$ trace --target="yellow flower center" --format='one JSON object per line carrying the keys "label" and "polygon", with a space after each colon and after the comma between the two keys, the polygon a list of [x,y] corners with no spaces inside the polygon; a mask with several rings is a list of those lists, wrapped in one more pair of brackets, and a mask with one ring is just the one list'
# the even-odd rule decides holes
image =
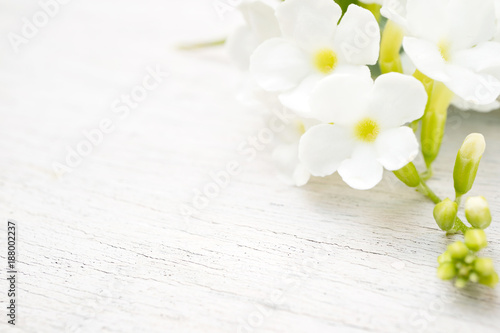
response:
{"label": "yellow flower center", "polygon": [[440,52],[442,58],[447,62],[450,60],[449,43],[445,40],[441,40],[438,44],[438,48]]}
{"label": "yellow flower center", "polygon": [[321,73],[328,74],[334,70],[336,66],[338,61],[336,53],[333,50],[329,49],[320,49],[315,55],[314,59],[314,63],[316,67]]}
{"label": "yellow flower center", "polygon": [[357,123],[355,127],[355,135],[359,140],[367,142],[374,142],[380,132],[380,128],[377,122],[369,118],[366,118]]}
{"label": "yellow flower center", "polygon": [[297,121],[297,123],[296,124],[298,133],[300,133],[300,135],[304,134],[306,132],[306,128],[304,123],[301,121]]}

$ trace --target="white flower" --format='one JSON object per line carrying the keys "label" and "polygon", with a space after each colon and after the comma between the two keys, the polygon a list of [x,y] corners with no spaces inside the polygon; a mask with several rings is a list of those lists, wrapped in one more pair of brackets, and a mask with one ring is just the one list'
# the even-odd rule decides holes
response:
{"label": "white flower", "polygon": [[[466,111],[470,110],[484,113],[489,112],[500,109],[500,101],[495,101],[488,104],[480,105],[466,101],[459,96],[455,95],[451,102],[452,105],[461,110]],[[409,58],[406,53],[402,52],[400,56],[404,75],[411,75],[415,72],[416,68]]]}
{"label": "white flower", "polygon": [[356,189],[370,189],[381,181],[384,168],[388,170],[398,170],[414,159],[418,153],[418,142],[412,130],[404,124],[420,118],[424,112],[427,100],[427,95],[422,84],[415,78],[397,73],[390,73],[378,77],[374,83],[370,76],[350,75],[334,75],[322,81],[311,95],[311,114],[323,123],[313,127],[302,136],[299,147],[299,157],[313,176],[327,176],[337,171],[346,183]]}
{"label": "white flower", "polygon": [[280,101],[289,108],[302,115],[307,116],[309,109],[308,99],[312,90],[320,80],[333,73],[360,73],[368,70],[363,65],[376,63],[379,51],[380,33],[377,21],[369,11],[354,5],[350,6],[339,25],[337,25],[342,13],[340,8],[333,0],[287,0],[276,7],[276,14],[283,37],[270,39],[258,47],[251,58],[250,70],[259,85],[265,90],[280,92]]}
{"label": "white flower", "polygon": [[[477,104],[486,104],[494,102],[500,93],[500,43],[491,41],[496,31],[495,9],[493,0],[472,1],[468,0],[406,0],[386,0],[382,14],[395,21],[403,27],[406,35],[403,41],[404,50],[420,72],[435,80],[442,82],[457,95],[469,102]],[[389,2],[396,4],[390,7]],[[404,5],[404,10],[400,7]]]}
{"label": "white flower", "polygon": [[245,25],[237,28],[234,31],[228,38],[226,42],[226,47],[229,54],[235,64],[242,70],[248,70],[250,58],[251,55],[260,44],[268,39],[275,37],[279,37],[281,34],[277,20],[274,13],[274,7],[280,2],[276,1],[269,3],[259,0],[244,0],[237,8],[241,13],[245,21]]}
{"label": "white flower", "polygon": [[279,133],[277,146],[274,150],[272,156],[278,171],[278,176],[280,180],[289,185],[302,186],[306,184],[309,180],[311,175],[303,163],[299,159],[299,155],[298,155],[300,139],[307,129],[319,123],[315,120],[305,119],[297,117],[296,119],[288,124],[283,132]]}

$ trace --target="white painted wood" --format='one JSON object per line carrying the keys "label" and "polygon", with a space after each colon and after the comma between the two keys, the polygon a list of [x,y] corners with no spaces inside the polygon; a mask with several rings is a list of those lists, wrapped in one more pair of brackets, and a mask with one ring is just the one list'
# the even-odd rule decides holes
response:
{"label": "white painted wood", "polygon": [[[470,332],[498,332],[500,327],[499,291],[476,286],[460,292],[435,277],[436,258],[452,240],[445,237],[433,223],[432,204],[413,191],[397,183],[390,173],[373,191],[361,192],[350,189],[336,176],[314,180],[304,188],[289,188],[275,178],[267,147],[253,162],[245,162],[236,147],[263,127],[259,114],[245,109],[235,100],[239,76],[219,49],[188,53],[173,50],[174,43],[223,37],[234,20],[231,12],[222,20],[214,11],[211,1],[152,0],[73,1],[61,8],[59,14],[15,55],[6,43],[0,51],[0,212],[1,241],[0,260],[5,263],[6,222],[9,217],[18,221],[19,321],[15,330],[8,326],[1,309],[0,332]],[[474,114],[452,112],[453,125],[449,129],[431,184],[441,196],[452,195],[451,171],[455,154],[463,138],[472,131],[482,131],[489,144],[473,193],[489,198],[494,216],[499,217],[500,113]],[[85,138],[81,132],[91,130],[109,116],[117,128],[70,174],[58,179],[51,168],[54,161],[63,162],[67,146],[74,147]],[[220,171],[232,160],[240,161],[244,170],[205,207],[186,220],[180,209],[193,199],[193,193],[211,181],[208,173]],[[112,102],[142,82],[149,68],[158,65],[171,75],[124,120],[111,113]],[[1,36],[20,29],[23,17],[37,12],[36,2],[1,0],[0,7]],[[490,244],[486,252],[500,269],[499,220],[488,229]],[[6,280],[0,283],[1,300],[5,300]]]}

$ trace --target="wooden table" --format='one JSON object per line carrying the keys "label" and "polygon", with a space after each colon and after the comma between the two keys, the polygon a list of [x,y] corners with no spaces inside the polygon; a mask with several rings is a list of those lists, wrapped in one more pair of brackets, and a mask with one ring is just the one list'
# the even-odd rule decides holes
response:
{"label": "wooden table", "polygon": [[[23,20],[41,11],[37,2],[1,0],[0,97],[0,261],[6,266],[7,219],[17,220],[17,324],[14,329],[5,322],[7,281],[1,278],[1,332],[411,332],[498,332],[500,328],[500,303],[498,290],[475,286],[459,291],[436,277],[437,257],[456,236],[449,239],[439,231],[432,218],[432,204],[387,173],[382,183],[371,191],[356,191],[347,187],[338,176],[313,180],[303,188],[285,186],[276,179],[268,145],[249,162],[236,150],[238,146],[265,126],[259,111],[246,109],[236,99],[241,76],[229,63],[222,49],[188,52],[175,51],[175,43],[216,39],[225,35],[236,19],[232,10],[219,17],[211,1],[151,0],[74,1],[60,7],[53,19],[15,53],[8,43],[7,34],[21,31]],[[472,194],[488,197],[495,220],[488,230],[489,246],[483,253],[492,257],[500,270],[500,190],[500,114],[453,113],[431,185],[443,196],[453,195],[451,172],[456,152],[466,134],[479,130],[486,136],[488,147]],[[210,174],[225,170],[230,161],[240,162],[242,169],[206,203],[186,218],[185,207],[191,207],[196,193],[212,182]],[[140,88],[151,70],[167,73],[134,108],[121,105],[122,95],[141,94]],[[86,154],[69,173],[54,173],[54,163],[65,164],[68,151],[79,149]],[[98,128],[108,130],[89,147],[84,133]]]}

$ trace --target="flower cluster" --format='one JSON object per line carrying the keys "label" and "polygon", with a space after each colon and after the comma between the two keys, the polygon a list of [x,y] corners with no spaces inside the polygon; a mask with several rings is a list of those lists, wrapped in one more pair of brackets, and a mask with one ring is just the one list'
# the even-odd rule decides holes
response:
{"label": "flower cluster", "polygon": [[[324,177],[337,173],[349,187],[361,190],[371,189],[381,181],[385,170],[391,171],[407,185],[418,190],[436,203],[434,217],[439,227],[449,233],[466,232],[470,229],[457,216],[462,196],[472,187],[484,149],[484,139],[479,133],[469,136],[459,152],[455,166],[454,176],[456,195],[455,200],[441,200],[425,183],[432,175],[432,165],[440,151],[449,107],[452,103],[460,107],[485,112],[499,107],[500,83],[500,0],[363,0],[358,1],[308,0],[244,0],[238,6],[246,23],[234,31],[226,43],[229,54],[244,74],[246,95],[257,101],[260,109],[271,110],[280,107],[296,115],[295,121],[289,123],[289,128],[279,133],[280,139],[273,154],[282,180],[298,186],[306,185],[311,176]],[[473,228],[485,229],[491,222],[487,202],[481,196],[467,199],[466,216]],[[420,152],[423,156],[427,169],[420,173],[412,162]]]}
{"label": "flower cluster", "polygon": [[437,272],[438,277],[444,280],[448,280],[455,279],[455,286],[462,288],[466,286],[468,282],[479,283],[493,288],[499,281],[499,277],[494,268],[493,262],[490,258],[478,257],[476,253],[487,245],[486,236],[483,230],[477,229],[473,229],[466,232],[464,242],[458,241],[450,244],[445,252],[438,257],[439,266]]}

